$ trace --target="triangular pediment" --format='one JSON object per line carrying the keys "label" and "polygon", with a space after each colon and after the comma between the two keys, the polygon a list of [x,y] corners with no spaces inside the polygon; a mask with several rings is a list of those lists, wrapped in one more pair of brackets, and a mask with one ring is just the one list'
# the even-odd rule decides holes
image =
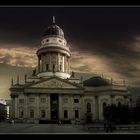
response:
{"label": "triangular pediment", "polygon": [[67,80],[64,80],[59,78],[53,77],[55,78],[45,79],[47,80],[42,80],[33,84],[28,87],[33,88],[51,88],[54,89],[52,88],[56,89],[58,88],[61,89],[59,88],[64,89],[80,89],[81,87],[76,84],[72,83]]}

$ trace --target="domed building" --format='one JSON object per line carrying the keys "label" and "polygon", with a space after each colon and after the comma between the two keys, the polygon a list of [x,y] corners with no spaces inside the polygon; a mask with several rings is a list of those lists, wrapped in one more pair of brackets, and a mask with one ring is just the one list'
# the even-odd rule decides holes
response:
{"label": "domed building", "polygon": [[55,24],[55,20],[53,17],[53,23],[49,26],[45,32],[42,37],[41,44],[37,51],[38,63],[38,69],[33,71],[33,74],[29,77],[25,76],[25,84],[19,84],[19,76],[17,79],[17,83],[13,85],[13,79],[12,81],[12,85],[10,89],[11,93],[12,106],[11,107],[11,118],[15,118],[15,121],[34,123],[42,123],[62,121],[68,121],[72,123],[76,120],[79,120],[79,122],[87,122],[102,121],[104,120],[103,113],[103,108],[108,105],[115,104],[123,104],[130,105],[130,97],[131,95],[127,89],[127,87],[124,82],[120,83],[116,83],[112,80],[109,80],[100,76],[94,76],[86,80],[82,80],[82,78],[75,77],[74,72],[70,72],[70,63],[71,53],[66,41],[63,30]]}

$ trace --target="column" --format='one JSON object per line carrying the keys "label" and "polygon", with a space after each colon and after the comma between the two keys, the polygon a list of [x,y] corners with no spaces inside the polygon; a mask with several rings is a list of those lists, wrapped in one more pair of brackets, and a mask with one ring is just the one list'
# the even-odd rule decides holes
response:
{"label": "column", "polygon": [[50,94],[48,94],[47,97],[48,97],[47,104],[48,105],[47,112],[47,119],[49,119],[50,121],[51,117],[51,110],[50,106],[51,108],[50,103]]}
{"label": "column", "polygon": [[84,109],[84,96],[82,94],[80,98],[81,98],[81,105],[80,103],[81,111],[81,119],[84,119],[85,118]]}
{"label": "column", "polygon": [[43,71],[44,59],[43,61],[44,58],[42,54],[41,59],[41,72],[43,72]]}
{"label": "column", "polygon": [[62,72],[64,72],[64,56],[62,56]]}
{"label": "column", "polygon": [[68,63],[67,61],[68,65],[67,63],[68,68],[67,69],[67,73],[70,73],[70,58],[68,58]]}
{"label": "column", "polygon": [[40,73],[40,57],[38,57],[38,73]]}
{"label": "column", "polygon": [[75,117],[74,116],[73,103],[73,95],[70,95],[70,107],[71,105],[70,112],[71,110],[70,115],[70,119],[74,119]]}
{"label": "column", "polygon": [[41,118],[40,117],[39,113],[40,115],[39,108],[39,103],[40,101],[39,94],[37,94],[35,100],[36,98],[35,102],[36,100],[36,114],[35,118],[37,119]]}
{"label": "column", "polygon": [[98,122],[99,118],[99,109],[98,96],[95,96],[95,120],[97,120]]}
{"label": "column", "polygon": [[64,72],[67,73],[67,69],[66,58],[66,54],[64,57]]}
{"label": "column", "polygon": [[59,120],[62,120],[63,118],[62,103],[62,95],[59,94],[59,111],[58,109],[59,113]]}
{"label": "column", "polygon": [[52,71],[52,67],[51,60],[51,55],[52,54],[48,53],[49,57],[49,71]]}
{"label": "column", "polygon": [[18,118],[18,110],[19,112],[18,107],[18,96],[16,94],[15,99],[15,118]]}
{"label": "column", "polygon": [[28,101],[27,94],[24,94],[25,104],[24,117],[25,118],[27,119],[28,117]]}
{"label": "column", "polygon": [[57,53],[57,61],[56,59],[57,70],[55,71],[60,71],[60,67],[59,60],[59,53]]}
{"label": "column", "polygon": [[11,108],[11,112],[10,110],[11,114],[11,118],[14,118],[15,114],[15,97],[13,95],[12,99]]}

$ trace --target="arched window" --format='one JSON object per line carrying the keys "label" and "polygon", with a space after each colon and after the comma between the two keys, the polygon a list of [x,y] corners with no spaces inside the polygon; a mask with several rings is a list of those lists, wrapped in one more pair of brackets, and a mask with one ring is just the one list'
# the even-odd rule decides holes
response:
{"label": "arched window", "polygon": [[103,110],[107,105],[104,101],[103,104]]}
{"label": "arched window", "polygon": [[87,103],[87,112],[91,112],[91,104],[89,103]]}
{"label": "arched window", "polygon": [[55,72],[55,64],[53,64],[53,72]]}
{"label": "arched window", "polygon": [[103,107],[103,115],[105,113],[105,109],[107,105],[106,102],[103,102],[102,109]]}

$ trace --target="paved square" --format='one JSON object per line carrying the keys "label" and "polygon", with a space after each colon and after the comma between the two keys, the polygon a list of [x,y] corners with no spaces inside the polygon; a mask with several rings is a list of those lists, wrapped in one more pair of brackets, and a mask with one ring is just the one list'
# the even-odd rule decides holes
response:
{"label": "paved square", "polygon": [[[27,134],[31,133],[36,134],[51,134],[49,133],[58,134],[56,133],[63,134],[98,134],[96,133],[103,134],[108,134],[110,133],[105,133],[105,131],[101,130],[87,130],[87,126],[80,125],[64,124],[60,125],[56,124],[20,124],[18,123],[13,125],[6,123],[0,123],[0,134],[18,134]],[[140,133],[140,130],[114,130],[112,134],[136,134]]]}

